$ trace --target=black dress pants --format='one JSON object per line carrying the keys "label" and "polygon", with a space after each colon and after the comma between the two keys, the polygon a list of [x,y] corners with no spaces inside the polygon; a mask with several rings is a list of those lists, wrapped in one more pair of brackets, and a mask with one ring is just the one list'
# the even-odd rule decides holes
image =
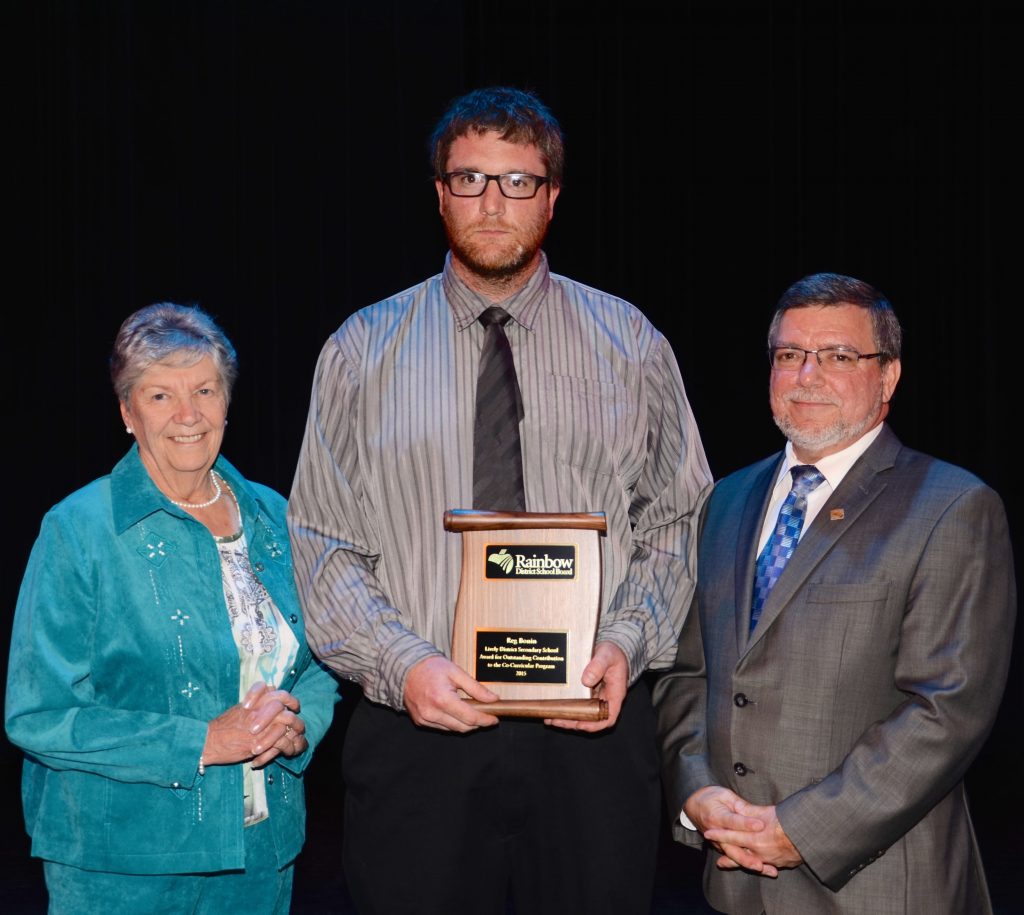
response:
{"label": "black dress pants", "polygon": [[504,720],[494,728],[461,735],[417,727],[404,715],[362,699],[349,724],[342,758],[346,788],[343,859],[348,885],[361,915],[507,915],[574,915],[649,915],[656,860],[660,809],[659,766],[649,692],[643,680],[630,689],[615,728],[595,735],[562,731],[531,720]]}

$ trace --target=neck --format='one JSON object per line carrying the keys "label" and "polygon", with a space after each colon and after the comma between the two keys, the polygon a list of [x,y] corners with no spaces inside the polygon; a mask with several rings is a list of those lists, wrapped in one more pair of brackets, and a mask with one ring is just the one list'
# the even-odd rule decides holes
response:
{"label": "neck", "polygon": [[525,266],[512,272],[497,274],[482,274],[474,270],[461,261],[453,252],[452,257],[452,265],[455,272],[470,289],[493,303],[504,301],[522,289],[529,281],[539,266],[541,256],[539,250],[534,258]]}
{"label": "neck", "polygon": [[197,503],[206,501],[214,495],[214,488],[211,481],[209,467],[190,472],[166,472],[154,466],[141,454],[143,464],[153,482],[163,495],[172,501]]}

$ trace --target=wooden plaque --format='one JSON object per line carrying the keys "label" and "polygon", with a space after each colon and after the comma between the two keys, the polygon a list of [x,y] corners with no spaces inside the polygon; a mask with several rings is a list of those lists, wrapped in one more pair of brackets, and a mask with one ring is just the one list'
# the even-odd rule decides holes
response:
{"label": "wooden plaque", "polygon": [[598,536],[607,530],[604,513],[553,514],[450,510],[444,516],[445,530],[463,534],[461,577],[452,638],[452,660],[502,698],[498,703],[473,703],[496,716],[601,720],[607,717],[607,705],[579,681],[592,656],[601,602],[601,560]]}

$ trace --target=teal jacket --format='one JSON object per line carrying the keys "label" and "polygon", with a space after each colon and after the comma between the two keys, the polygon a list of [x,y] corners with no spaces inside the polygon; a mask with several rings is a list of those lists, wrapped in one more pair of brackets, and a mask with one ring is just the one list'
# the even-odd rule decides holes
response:
{"label": "teal jacket", "polygon": [[[6,725],[9,738],[24,751],[23,804],[34,856],[91,870],[130,874],[192,873],[244,868],[242,765],[197,767],[209,721],[239,701],[239,660],[226,609],[217,547],[206,528],[158,492],[134,448],[111,471],[58,504],[46,514],[22,583],[15,616],[6,695]],[[313,748],[328,729],[338,695],[335,679],[315,662],[307,645],[292,571],[283,497],[267,487],[247,482],[221,457],[215,465],[239,500],[252,566],[300,643],[300,653],[281,686],[300,699],[310,748],[295,759],[278,758],[265,769],[270,815],[279,867],[294,859],[304,842],[305,816],[302,775]]]}

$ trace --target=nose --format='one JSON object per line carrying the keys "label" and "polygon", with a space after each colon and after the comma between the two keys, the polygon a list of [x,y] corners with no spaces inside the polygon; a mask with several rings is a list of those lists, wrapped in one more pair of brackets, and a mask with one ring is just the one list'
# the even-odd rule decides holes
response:
{"label": "nose", "polygon": [[481,212],[485,215],[501,215],[505,210],[505,198],[501,191],[497,180],[493,179],[488,179],[484,192],[480,198],[480,204]]}
{"label": "nose", "polygon": [[200,420],[201,412],[194,398],[190,397],[185,397],[179,403],[179,408],[174,420],[183,425],[191,425],[196,423]]}
{"label": "nose", "polygon": [[822,371],[816,354],[808,352],[798,373],[798,379],[800,383],[805,385],[819,382]]}

